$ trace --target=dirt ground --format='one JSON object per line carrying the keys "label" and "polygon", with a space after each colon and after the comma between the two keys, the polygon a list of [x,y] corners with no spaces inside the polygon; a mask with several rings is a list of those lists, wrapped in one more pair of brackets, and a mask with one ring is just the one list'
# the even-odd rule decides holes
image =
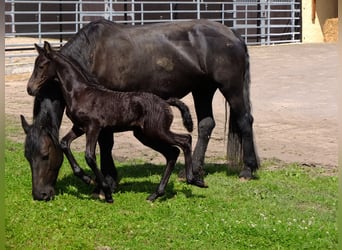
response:
{"label": "dirt ground", "polygon": [[[252,79],[251,88],[251,96],[253,108],[255,141],[260,159],[275,158],[287,162],[297,162],[312,166],[321,165],[333,170],[337,168],[337,154],[338,150],[337,137],[338,133],[337,110],[337,44],[307,44],[285,45],[258,47],[249,47]],[[26,93],[26,84],[30,74],[25,74],[6,75],[5,92],[5,109],[6,117],[20,125],[19,115],[24,114],[30,123],[32,119],[33,98]],[[225,102],[221,94],[217,92],[213,102],[216,125],[211,138],[206,156],[206,162],[218,163],[224,161],[226,149],[224,132]],[[124,160],[137,158],[156,163],[164,163],[163,158],[157,153],[150,149],[143,146],[129,133],[115,134],[115,146],[113,152],[115,159]],[[173,127],[175,131],[186,132],[182,127],[179,112],[174,109],[175,119]],[[84,138],[77,139],[72,147],[76,150],[84,150]],[[71,126],[68,120],[64,118],[61,135],[65,134]],[[10,135],[13,139],[24,141],[24,132],[14,135]],[[194,112],[191,95],[183,99]],[[193,135],[193,143],[197,140],[196,126]],[[195,121],[196,116],[192,113]]]}

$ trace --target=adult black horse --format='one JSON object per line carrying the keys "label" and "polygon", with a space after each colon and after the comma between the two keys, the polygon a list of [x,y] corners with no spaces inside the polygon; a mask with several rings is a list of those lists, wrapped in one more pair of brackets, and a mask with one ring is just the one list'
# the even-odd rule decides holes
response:
{"label": "adult black horse", "polygon": [[[193,97],[198,121],[198,140],[193,153],[193,165],[194,173],[202,177],[205,154],[211,133],[215,125],[212,109],[212,100],[215,92],[218,88],[229,104],[230,110],[227,154],[230,163],[237,163],[243,160],[243,167],[240,173],[241,178],[251,179],[259,164],[254,145],[250,97],[250,80],[249,57],[246,45],[240,35],[226,26],[213,21],[203,20],[197,20],[182,22],[152,24],[143,26],[131,26],[114,23],[104,19],[86,24],[70,41],[61,48],[61,53],[78,62],[84,70],[91,73],[102,84],[107,88],[122,91],[138,91],[151,92],[165,99],[172,97],[181,98],[191,92]],[[102,152],[101,169],[111,175],[111,169],[115,169],[111,154],[114,141],[112,135],[108,135],[99,138]]]}

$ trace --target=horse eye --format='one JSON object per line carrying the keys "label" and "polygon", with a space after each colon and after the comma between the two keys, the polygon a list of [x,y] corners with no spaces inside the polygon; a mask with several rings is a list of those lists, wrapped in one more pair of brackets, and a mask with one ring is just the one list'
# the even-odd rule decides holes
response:
{"label": "horse eye", "polygon": [[47,155],[42,156],[42,160],[49,160],[49,154]]}

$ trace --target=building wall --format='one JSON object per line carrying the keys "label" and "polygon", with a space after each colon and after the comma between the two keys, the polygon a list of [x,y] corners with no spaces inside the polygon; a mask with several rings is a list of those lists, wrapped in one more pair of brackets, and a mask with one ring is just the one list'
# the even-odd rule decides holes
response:
{"label": "building wall", "polygon": [[338,17],[338,0],[316,0],[316,6],[315,17],[313,20],[312,9],[313,5],[313,0],[303,0],[302,3],[302,42],[306,43],[311,42],[323,42],[324,40],[323,27],[326,20],[330,18],[334,18]]}

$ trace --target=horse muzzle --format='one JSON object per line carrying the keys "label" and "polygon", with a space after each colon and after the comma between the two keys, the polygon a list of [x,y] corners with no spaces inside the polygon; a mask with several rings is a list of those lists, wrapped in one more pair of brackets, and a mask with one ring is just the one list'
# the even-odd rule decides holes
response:
{"label": "horse muzzle", "polygon": [[27,88],[27,93],[31,96],[35,96],[37,94],[38,90],[37,88],[35,89],[34,89],[29,86]]}
{"label": "horse muzzle", "polygon": [[32,195],[34,200],[43,201],[48,201],[54,198],[55,194],[55,191],[53,187],[49,186],[46,187],[42,188],[41,188],[38,190],[33,190]]}

